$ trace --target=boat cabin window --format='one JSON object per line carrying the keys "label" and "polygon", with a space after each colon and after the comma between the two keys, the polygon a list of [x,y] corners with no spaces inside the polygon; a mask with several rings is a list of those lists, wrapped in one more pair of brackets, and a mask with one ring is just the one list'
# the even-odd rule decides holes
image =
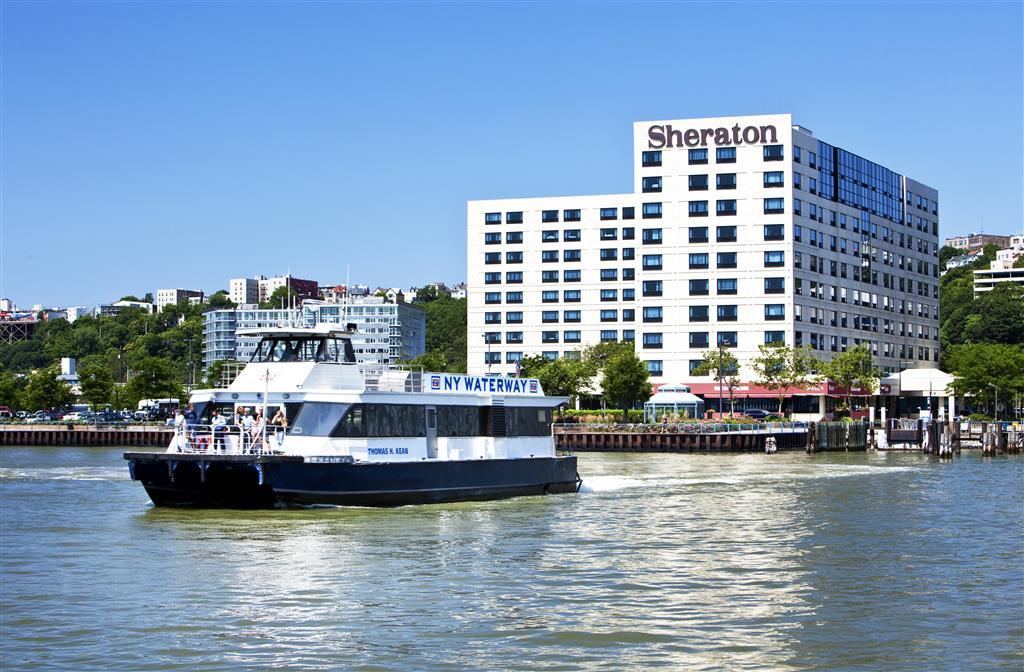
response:
{"label": "boat cabin window", "polygon": [[266,363],[279,362],[318,362],[351,363],[355,362],[355,354],[350,339],[327,336],[265,336],[251,357],[250,362]]}
{"label": "boat cabin window", "polygon": [[426,407],[419,405],[385,404],[345,404],[322,402],[305,402],[299,411],[292,430],[293,434],[308,436],[353,437],[425,437]]}

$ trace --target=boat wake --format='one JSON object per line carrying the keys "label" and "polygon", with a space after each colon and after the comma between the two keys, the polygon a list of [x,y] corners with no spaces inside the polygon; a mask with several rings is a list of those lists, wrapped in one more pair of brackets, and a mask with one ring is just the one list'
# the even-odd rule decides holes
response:
{"label": "boat wake", "polygon": [[45,468],[0,468],[0,480],[5,481],[121,481],[130,479],[126,468],[102,467],[67,467]]}

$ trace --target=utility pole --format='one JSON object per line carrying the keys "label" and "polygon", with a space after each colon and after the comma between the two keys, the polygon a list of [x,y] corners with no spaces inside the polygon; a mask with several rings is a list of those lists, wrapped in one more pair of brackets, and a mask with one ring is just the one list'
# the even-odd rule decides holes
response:
{"label": "utility pole", "polygon": [[723,392],[722,387],[724,378],[723,369],[723,360],[724,356],[723,349],[723,343],[719,339],[719,365],[718,369],[719,395],[719,411],[720,419],[724,415],[723,402]]}

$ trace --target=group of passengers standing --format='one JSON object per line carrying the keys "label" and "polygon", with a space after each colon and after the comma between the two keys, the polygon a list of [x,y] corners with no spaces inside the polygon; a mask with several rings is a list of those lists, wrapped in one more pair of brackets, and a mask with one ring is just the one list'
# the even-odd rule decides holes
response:
{"label": "group of passengers standing", "polygon": [[[224,436],[230,433],[240,436],[242,452],[258,452],[263,443],[266,426],[266,419],[257,409],[254,414],[248,407],[240,407],[235,416],[233,425],[229,425],[228,419],[217,410],[213,410],[210,422],[211,432],[208,436],[196,431],[198,417],[192,403],[184,413],[178,408],[174,418],[174,425],[179,436],[184,436],[189,429],[189,440],[197,450],[204,451],[212,440],[214,450],[225,449],[226,445]],[[270,423],[276,430],[276,439],[279,446],[288,425],[287,418],[282,408],[278,408]]]}

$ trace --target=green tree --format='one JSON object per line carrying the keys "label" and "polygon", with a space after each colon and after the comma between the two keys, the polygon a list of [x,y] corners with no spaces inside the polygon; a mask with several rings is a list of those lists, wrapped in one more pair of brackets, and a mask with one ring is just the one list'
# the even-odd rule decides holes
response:
{"label": "green tree", "polygon": [[422,304],[427,304],[446,296],[443,292],[439,292],[435,286],[431,285],[420,288],[417,291],[413,303]]}
{"label": "green tree", "polygon": [[237,308],[236,304],[230,300],[228,292],[224,290],[218,290],[208,297],[206,304],[206,308],[210,310],[228,309]]}
{"label": "green tree", "polygon": [[712,376],[715,381],[719,383],[719,388],[725,387],[729,390],[730,408],[730,418],[734,413],[734,388],[740,383],[740,370],[737,358],[726,348],[705,351],[699,364],[693,371],[693,375],[702,376]]}
{"label": "green tree", "polygon": [[446,365],[445,372],[466,372],[467,342],[467,299],[454,299],[444,294],[439,298],[416,307],[426,310],[426,327],[425,344],[427,353],[435,353],[441,356]]}
{"label": "green tree", "polygon": [[260,308],[267,309],[274,309],[289,308],[300,305],[301,303],[294,291],[287,286],[282,286],[275,289],[265,302],[260,302]]}
{"label": "green tree", "polygon": [[91,404],[93,408],[110,403],[114,385],[114,381],[109,367],[98,362],[92,362],[80,366],[78,371],[81,382],[82,397]]}
{"label": "green tree", "polygon": [[605,360],[602,369],[601,390],[605,398],[619,404],[623,411],[623,422],[628,421],[628,411],[640,400],[647,400],[651,394],[651,387],[646,363],[637,357],[632,348],[624,349],[619,350]]}
{"label": "green tree", "polygon": [[1024,255],[1022,255],[1016,259],[1013,264],[1013,268],[1024,268]]}
{"label": "green tree", "polygon": [[[954,346],[946,353],[945,362],[948,372],[954,376],[952,386],[958,395],[969,395],[981,401],[995,412],[990,403],[994,401],[994,390],[988,384],[998,385],[1000,401],[1014,395],[1024,394],[1024,344],[1001,344],[979,343]],[[1005,409],[1005,403],[1000,402],[1000,407]]]}
{"label": "green tree", "polygon": [[804,388],[818,381],[817,370],[821,367],[821,363],[809,346],[791,347],[779,342],[759,345],[760,355],[753,360],[752,364],[759,385],[778,393],[779,414],[782,414],[785,399],[791,389]]}
{"label": "green tree", "polygon": [[878,386],[878,380],[881,376],[881,372],[874,366],[871,353],[867,345],[861,344],[833,356],[831,360],[823,363],[822,370],[826,378],[841,388],[845,390],[847,411],[852,412],[853,388],[860,388],[873,394]]}
{"label": "green tree", "polygon": [[127,393],[134,405],[141,399],[154,398],[181,398],[181,390],[174,378],[169,360],[161,357],[145,357],[137,362],[133,369],[132,376],[127,385]]}
{"label": "green tree", "polygon": [[0,367],[0,406],[7,406],[12,409],[19,409],[22,405],[22,391],[24,387],[24,379],[16,376],[11,372]]}
{"label": "green tree", "polygon": [[56,379],[59,372],[59,367],[50,367],[36,371],[30,376],[24,392],[24,401],[30,410],[53,409],[66,407],[74,401],[74,395],[66,382]]}
{"label": "green tree", "polygon": [[1024,287],[1010,282],[996,284],[992,290],[983,293],[972,303],[971,314],[965,321],[963,333],[965,341],[975,343],[993,343],[1016,344],[1024,343]]}
{"label": "green tree", "polygon": [[525,377],[537,378],[546,394],[552,396],[565,396],[574,400],[583,395],[593,376],[593,370],[585,361],[565,359],[548,360],[540,356],[535,355],[522,358],[520,365],[521,375]]}
{"label": "green tree", "polygon": [[448,364],[445,360],[444,356],[441,352],[435,351],[425,353],[407,362],[410,367],[421,367],[424,371],[435,372],[448,372]]}

